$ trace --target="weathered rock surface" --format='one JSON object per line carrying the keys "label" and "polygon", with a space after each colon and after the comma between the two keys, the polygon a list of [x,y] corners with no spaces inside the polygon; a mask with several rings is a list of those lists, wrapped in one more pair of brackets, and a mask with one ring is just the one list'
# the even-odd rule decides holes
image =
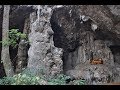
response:
{"label": "weathered rock surface", "polygon": [[79,67],[78,65],[75,70],[68,70],[66,73],[66,74],[72,76],[70,77],[77,79],[75,80],[80,79],[85,79],[87,82],[87,84],[97,85],[98,84],[105,83],[109,83],[114,81],[116,77],[120,77],[119,76],[117,73],[117,69],[115,72],[115,68],[111,67],[113,68],[103,65],[94,65],[86,64],[82,65],[82,63]]}
{"label": "weathered rock surface", "polygon": [[[63,71],[62,68],[62,58],[61,60],[62,52],[63,52],[61,48],[58,48],[54,46],[53,37],[53,32],[50,25],[50,19],[52,12],[52,8],[47,6],[48,5],[43,6],[39,5],[38,7],[37,5],[38,12],[37,10],[37,15],[35,12],[31,14],[30,18],[31,24],[30,22],[30,27],[31,31],[29,35],[30,44],[30,48],[28,52],[29,59],[28,62],[28,68],[34,68],[36,71],[36,73],[40,71],[37,70],[42,69],[44,74],[48,76],[52,75],[53,76],[62,72]],[[38,75],[40,74],[39,72]]]}
{"label": "weathered rock surface", "polygon": [[[74,6],[70,5],[70,6],[63,7],[58,9],[55,9],[51,18],[51,22],[53,31],[54,31],[54,35],[53,39],[54,39],[55,46],[62,48],[63,48],[64,51],[63,56],[63,65],[64,73],[67,73],[67,71],[72,70],[73,70],[76,76],[83,73],[80,72],[84,72],[87,73],[86,71],[82,71],[82,66],[79,67],[81,67],[79,70],[75,68],[75,67],[83,64],[84,68],[86,68],[88,69],[87,65],[91,67],[92,68],[93,66],[94,65],[90,65],[90,59],[92,59],[101,58],[103,61],[103,65],[97,67],[99,68],[99,69],[95,71],[93,69],[91,71],[95,72],[99,72],[101,70],[103,73],[105,68],[112,74],[109,74],[109,72],[105,72],[103,76],[105,75],[105,77],[106,81],[100,81],[103,82],[108,82],[107,80],[107,76],[108,76],[112,77],[109,79],[113,80],[112,76],[114,72],[113,71],[110,67],[116,66],[114,64],[115,61],[118,62],[119,58],[117,55],[117,54],[112,53],[116,51],[114,49],[113,47],[111,51],[111,47],[118,45],[119,46],[120,44],[118,35],[119,31],[118,27],[114,25],[117,22],[114,17],[114,15],[106,6],[100,5],[86,5]],[[101,74],[99,74],[101,78]],[[115,70],[117,69],[115,68],[114,68]],[[82,75],[85,76],[85,75],[86,74]],[[91,83],[94,84],[94,82]],[[92,57],[91,55],[92,53]]]}
{"label": "weathered rock surface", "polygon": [[[42,5],[43,6],[37,7],[39,6],[34,6],[34,8],[41,10],[39,13],[39,11],[32,13],[30,18],[31,24],[30,30],[31,30],[30,34],[29,35],[30,45],[29,53],[28,51],[29,57],[28,68],[35,68],[36,70],[35,72],[42,67],[42,68],[46,69],[43,71],[48,75],[54,75],[61,72],[63,66],[63,70],[66,74],[69,70],[73,70],[75,76],[73,77],[86,76],[83,78],[87,78],[91,85],[92,84],[96,84],[110,82],[115,81],[115,78],[120,76],[114,76],[119,74],[117,73],[116,75],[116,67],[114,63],[119,63],[119,55],[120,53],[118,49],[116,53],[115,47],[120,45],[119,26],[119,20],[117,20],[115,16],[120,14],[116,14],[115,12],[111,11],[112,9],[104,5],[78,5],[80,6],[72,5],[66,6],[61,6],[53,11],[52,7],[55,7],[51,5],[50,7]],[[94,59],[95,58],[102,58],[103,62],[103,65],[91,65],[89,61],[90,59]],[[89,72],[93,72],[93,76],[89,76],[92,74]],[[85,70],[90,70],[91,71],[87,71]],[[79,69],[76,67],[80,67]],[[114,70],[112,69],[114,66]],[[82,71],[82,75],[80,75],[81,73]],[[61,48],[63,49],[58,49]],[[63,58],[62,56],[63,53]],[[94,69],[97,68],[96,70]],[[71,75],[73,74],[68,74]]]}
{"label": "weathered rock surface", "polygon": [[[25,19],[28,18],[30,19],[30,28],[28,25],[27,34],[29,33],[30,47],[28,53],[29,58],[28,59],[28,65],[27,67],[31,69],[34,68],[33,73],[40,74],[41,74],[41,70],[38,69],[42,69],[44,74],[48,76],[50,75],[53,76],[62,72],[63,72],[76,78],[78,77],[82,77],[88,80],[89,84],[97,84],[110,82],[115,81],[120,82],[119,76],[120,72],[119,68],[120,60],[120,49],[119,51],[120,45],[120,20],[119,5],[65,5],[61,5],[57,6],[53,5],[13,5],[10,12],[10,28],[18,27],[22,32],[23,28]],[[96,58],[100,58],[104,61],[102,65],[91,65],[90,63],[90,59],[94,59]],[[2,20],[2,8],[0,8],[1,12],[0,13],[0,21],[3,21]],[[30,18],[29,16],[30,13]],[[0,39],[1,41],[1,36]]]}

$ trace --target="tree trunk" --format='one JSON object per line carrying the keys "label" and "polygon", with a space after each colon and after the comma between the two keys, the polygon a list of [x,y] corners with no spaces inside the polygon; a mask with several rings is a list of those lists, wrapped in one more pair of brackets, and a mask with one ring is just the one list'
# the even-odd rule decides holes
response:
{"label": "tree trunk", "polygon": [[[3,62],[4,67],[6,75],[9,76],[13,76],[14,74],[13,68],[12,65],[9,54],[9,45],[4,46],[2,43],[2,47],[1,58]],[[10,5],[4,5],[3,19],[3,23],[2,28],[3,32],[2,30],[2,41],[6,41],[4,40],[8,39],[9,35],[8,37],[9,25],[9,17]]]}

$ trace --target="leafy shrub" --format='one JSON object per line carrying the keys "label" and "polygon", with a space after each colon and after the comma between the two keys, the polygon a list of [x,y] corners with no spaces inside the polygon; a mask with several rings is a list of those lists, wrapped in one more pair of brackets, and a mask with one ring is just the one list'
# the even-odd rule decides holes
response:
{"label": "leafy shrub", "polygon": [[[44,72],[44,68],[37,69],[32,68],[28,68],[26,69],[21,73],[24,74],[25,74],[31,77],[35,77],[35,75],[39,75],[40,78],[39,83],[41,85],[45,85],[41,83],[48,82],[45,84],[50,85],[67,85],[68,84],[66,80],[71,78],[69,77],[71,76],[69,76],[62,74],[58,74],[58,75],[54,77],[48,76],[50,77],[46,77]],[[74,80],[72,81],[73,85],[85,85],[85,80]],[[36,71],[37,70],[38,73],[35,73]]]}
{"label": "leafy shrub", "polygon": [[48,79],[48,84],[51,85],[66,85],[66,80],[70,78],[70,77],[63,74],[61,74],[59,75],[54,78],[52,78]]}
{"label": "leafy shrub", "polygon": [[17,31],[19,30],[17,29],[11,29],[10,31],[9,29],[8,35],[9,33],[9,38],[5,39],[7,40],[1,41],[0,42],[1,43],[5,46],[7,46],[12,45],[10,46],[15,47],[19,44],[16,42],[20,39],[24,39],[27,40],[27,35]]}
{"label": "leafy shrub", "polygon": [[15,81],[15,82],[11,84],[13,85],[38,85],[39,84],[38,80],[39,82],[40,78],[35,76],[33,77],[31,77],[25,74],[16,74],[18,75],[14,75],[13,77]]}
{"label": "leafy shrub", "polygon": [[14,78],[12,77],[5,77],[1,79],[0,80],[0,85],[10,85],[15,82]]}
{"label": "leafy shrub", "polygon": [[85,80],[74,80],[73,83],[73,85],[85,85]]}
{"label": "leafy shrub", "polygon": [[35,76],[33,77],[31,77],[25,74],[18,74],[16,75],[12,76],[14,77],[5,77],[2,79],[0,79],[0,85],[39,85],[39,82],[37,82],[41,79],[40,78]]}
{"label": "leafy shrub", "polygon": [[[70,78],[70,77],[63,74],[61,74],[57,76],[54,78],[50,78],[46,80],[47,79],[42,76],[39,76],[41,77],[31,75],[23,74],[19,73],[21,74],[14,75],[13,77],[5,77],[2,79],[0,79],[0,85],[67,85],[66,82],[66,80]],[[74,80],[72,85],[84,85],[85,84],[85,80]]]}

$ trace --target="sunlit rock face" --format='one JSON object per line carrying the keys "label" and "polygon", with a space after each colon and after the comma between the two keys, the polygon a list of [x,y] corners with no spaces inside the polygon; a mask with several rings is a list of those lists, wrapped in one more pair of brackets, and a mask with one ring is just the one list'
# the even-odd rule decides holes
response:
{"label": "sunlit rock face", "polygon": [[53,37],[54,32],[52,31],[50,21],[51,16],[52,12],[52,7],[50,7],[47,5],[36,5],[35,8],[37,8],[37,14],[36,12],[32,13],[31,12],[30,19],[31,19],[30,28],[31,31],[29,35],[30,44],[30,48],[28,52],[29,59],[28,62],[28,68],[34,68],[35,73],[36,75],[40,75],[42,73],[39,71],[43,70],[43,73],[47,76],[54,76],[61,73],[63,71],[62,68],[63,63],[61,57],[62,59],[62,56],[63,52],[61,48],[58,48],[54,46]]}

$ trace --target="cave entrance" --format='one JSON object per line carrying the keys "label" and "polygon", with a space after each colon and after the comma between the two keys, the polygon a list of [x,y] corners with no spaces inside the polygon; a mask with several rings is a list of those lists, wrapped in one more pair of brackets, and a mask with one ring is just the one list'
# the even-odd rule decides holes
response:
{"label": "cave entrance", "polygon": [[110,48],[113,54],[114,60],[115,63],[120,64],[120,45],[113,45],[115,46],[110,46]]}
{"label": "cave entrance", "polygon": [[[73,14],[74,15],[70,16],[69,11],[68,9],[63,9],[62,8],[54,10],[50,20],[52,30],[54,31],[53,39],[55,47],[62,48],[63,50],[63,58],[62,56],[63,64],[63,73],[67,73],[65,72],[69,70],[75,69],[76,65],[80,63],[79,56],[80,53],[78,53],[79,51],[78,52],[79,47],[83,44],[84,40],[83,39],[88,39],[88,37],[86,38],[86,33],[89,36],[86,32],[94,33],[93,32],[93,30],[91,30],[91,20],[85,21],[85,22],[80,20],[79,16],[76,12],[76,11],[73,10]],[[81,48],[80,49],[81,51]]]}

